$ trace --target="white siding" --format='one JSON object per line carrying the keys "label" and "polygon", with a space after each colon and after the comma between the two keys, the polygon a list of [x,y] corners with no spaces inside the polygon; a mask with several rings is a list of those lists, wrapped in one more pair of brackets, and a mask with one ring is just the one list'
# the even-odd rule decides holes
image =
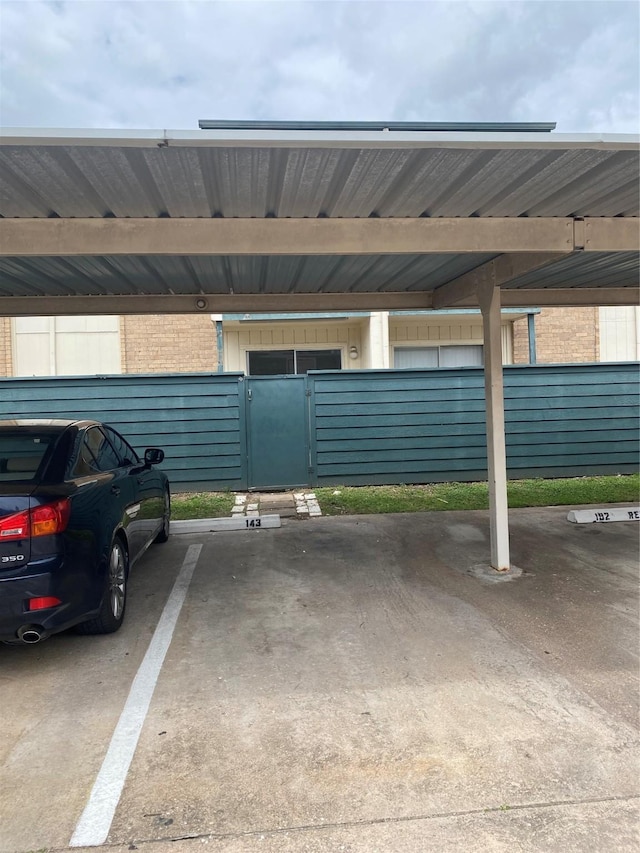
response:
{"label": "white siding", "polygon": [[15,318],[13,326],[14,376],[25,376],[120,374],[121,369],[119,318],[110,316],[84,317],[33,317]]}
{"label": "white siding", "polygon": [[640,359],[640,342],[639,338],[640,308],[631,306],[623,307],[600,307],[599,312],[600,362],[628,361]]}

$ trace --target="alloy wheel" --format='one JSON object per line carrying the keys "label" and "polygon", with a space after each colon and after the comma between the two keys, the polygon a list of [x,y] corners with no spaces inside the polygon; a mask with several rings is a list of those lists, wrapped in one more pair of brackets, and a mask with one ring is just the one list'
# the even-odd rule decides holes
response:
{"label": "alloy wheel", "polygon": [[111,612],[116,620],[120,619],[124,609],[125,597],[126,575],[126,562],[122,546],[118,543],[114,543],[110,556],[109,571],[109,594],[111,606]]}

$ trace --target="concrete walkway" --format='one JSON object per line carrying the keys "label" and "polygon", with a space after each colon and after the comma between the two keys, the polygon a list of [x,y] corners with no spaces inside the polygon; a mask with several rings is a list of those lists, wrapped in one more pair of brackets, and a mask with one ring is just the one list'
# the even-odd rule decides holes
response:
{"label": "concrete walkway", "polygon": [[[489,519],[487,511],[324,517],[306,523],[284,518],[281,528],[180,535],[150,549],[132,570],[126,620],[120,632],[99,638],[65,633],[36,646],[0,647],[0,689],[5,712],[0,740],[0,852],[67,851],[88,803],[117,791],[105,842],[97,840],[85,853],[197,853],[621,853],[638,853],[640,740],[638,729],[638,523],[576,525],[567,521],[567,507],[511,510],[511,546],[522,575],[494,583],[473,573],[489,552]],[[141,696],[162,640],[166,648],[148,706]],[[131,734],[133,714],[141,727],[133,753],[119,749]]]}
{"label": "concrete walkway", "polygon": [[320,517],[322,513],[314,492],[308,491],[287,491],[285,492],[272,492],[266,493],[256,492],[236,494],[235,504],[232,510],[232,517],[247,517],[271,514],[278,514],[282,518],[302,518]]}

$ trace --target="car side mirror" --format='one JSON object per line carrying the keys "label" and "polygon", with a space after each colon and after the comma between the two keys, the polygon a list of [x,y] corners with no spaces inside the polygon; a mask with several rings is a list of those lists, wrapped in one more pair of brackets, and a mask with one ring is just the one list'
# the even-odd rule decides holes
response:
{"label": "car side mirror", "polygon": [[164,459],[165,454],[163,450],[158,448],[149,448],[145,450],[144,458],[145,466],[150,466],[160,464]]}

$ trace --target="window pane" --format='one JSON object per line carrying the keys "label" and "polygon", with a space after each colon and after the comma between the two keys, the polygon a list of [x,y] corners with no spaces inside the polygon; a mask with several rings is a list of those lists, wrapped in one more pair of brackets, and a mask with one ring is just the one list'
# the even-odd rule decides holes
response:
{"label": "window pane", "polygon": [[449,345],[436,347],[399,347],[394,349],[394,368],[422,368],[445,367],[474,366],[483,366],[483,349],[482,345]]}
{"label": "window pane", "polygon": [[111,427],[104,426],[104,431],[109,439],[113,447],[121,459],[124,465],[133,465],[140,461],[136,453],[124,438]]}
{"label": "window pane", "polygon": [[294,354],[293,350],[285,350],[283,351],[254,351],[248,353],[249,375],[269,375],[294,374]]}
{"label": "window pane", "polygon": [[468,346],[457,345],[453,346],[444,346],[440,347],[440,367],[479,366],[483,365],[483,347],[480,345],[472,345]]}
{"label": "window pane", "polygon": [[394,350],[394,368],[429,368],[438,367],[438,347],[396,347]]}
{"label": "window pane", "polygon": [[328,370],[341,369],[341,352],[338,348],[333,350],[319,350],[313,351],[305,350],[296,352],[297,374],[305,374],[310,370]]}
{"label": "window pane", "polygon": [[92,471],[110,471],[121,467],[121,461],[105,436],[99,428],[95,427],[89,429],[85,436],[79,458],[79,463],[76,469],[76,475],[88,474]]}
{"label": "window pane", "polygon": [[77,477],[87,476],[93,473],[97,470],[97,463],[86,442],[83,440],[79,449],[77,458],[70,476]]}
{"label": "window pane", "polygon": [[36,473],[50,444],[56,436],[43,435],[3,432],[0,438],[0,481],[32,481],[36,479]]}

